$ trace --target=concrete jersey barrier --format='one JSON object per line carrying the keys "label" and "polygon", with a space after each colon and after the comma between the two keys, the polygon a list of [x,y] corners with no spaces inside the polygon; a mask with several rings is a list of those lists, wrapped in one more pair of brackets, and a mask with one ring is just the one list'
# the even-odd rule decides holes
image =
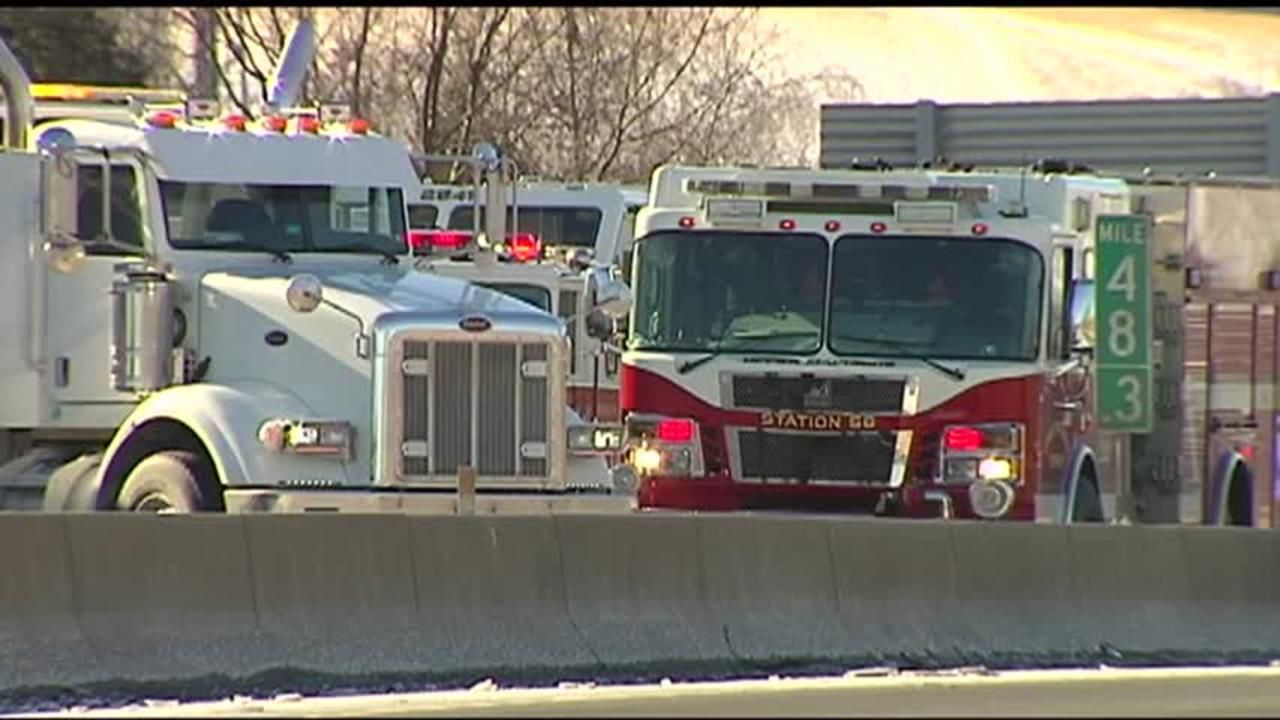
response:
{"label": "concrete jersey barrier", "polygon": [[0,696],[31,695],[63,688],[130,683],[179,684],[210,676],[244,680],[268,671],[299,671],[351,678],[385,675],[472,679],[488,675],[556,678],[678,672],[713,674],[818,663],[1060,664],[1134,657],[1219,658],[1225,654],[1280,655],[1280,578],[1276,533],[1260,530],[1164,527],[1049,526],[746,515],[431,517],[395,515],[167,516],[124,514],[44,515],[0,513],[0,540],[11,550],[0,583]]}

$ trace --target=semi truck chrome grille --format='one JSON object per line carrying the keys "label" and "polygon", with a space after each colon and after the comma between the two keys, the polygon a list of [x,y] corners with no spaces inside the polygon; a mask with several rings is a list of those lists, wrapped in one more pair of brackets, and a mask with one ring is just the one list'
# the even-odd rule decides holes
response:
{"label": "semi truck chrome grille", "polygon": [[894,431],[867,431],[843,434],[782,432],[766,430],[740,429],[735,432],[741,480],[748,483],[788,483],[890,485],[898,433]]}
{"label": "semi truck chrome grille", "polygon": [[806,410],[810,409],[873,413],[900,412],[903,406],[904,379],[790,377],[735,375],[732,379],[732,396],[734,408]]}
{"label": "semi truck chrome grille", "polygon": [[410,481],[455,476],[459,465],[472,465],[480,478],[542,478],[548,474],[549,427],[547,367],[548,353],[545,344],[508,342],[470,342],[405,339],[400,367],[391,369],[401,375],[402,437],[388,439],[399,448],[403,479]]}

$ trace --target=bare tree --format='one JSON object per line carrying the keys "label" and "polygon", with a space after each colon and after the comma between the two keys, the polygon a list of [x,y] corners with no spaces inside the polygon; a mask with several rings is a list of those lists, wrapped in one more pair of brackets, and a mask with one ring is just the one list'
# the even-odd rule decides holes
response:
{"label": "bare tree", "polygon": [[[527,172],[560,178],[643,181],[653,165],[664,162],[808,164],[813,154],[820,100],[860,100],[861,85],[847,73],[833,69],[806,78],[789,74],[771,36],[761,31],[752,8],[624,7],[429,7],[329,8],[225,7],[212,9],[212,42],[225,51],[215,69],[223,93],[243,112],[250,112],[268,89],[269,76],[294,22],[307,13],[317,25],[317,52],[303,96],[305,102],[320,100],[346,101],[381,132],[426,152],[465,151],[478,141],[494,142]],[[168,21],[179,35],[191,36],[196,27],[196,8],[154,9],[153,25]],[[190,88],[190,55],[164,72]],[[438,180],[457,179],[457,167],[432,172]],[[254,87],[247,93],[232,80],[242,76]]]}
{"label": "bare tree", "polygon": [[130,47],[142,58],[146,68],[146,84],[155,87],[175,88],[187,91],[192,90],[192,78],[188,68],[194,60],[194,16],[190,14],[190,8],[174,7],[133,7],[108,9],[119,16],[120,41]]}
{"label": "bare tree", "polygon": [[[271,74],[295,23],[306,16],[314,18],[311,8],[296,7],[289,10],[273,7],[242,7],[218,8],[213,12],[217,35],[228,52],[232,66],[255,84],[258,98],[267,98]],[[224,64],[219,66],[218,76],[224,92],[242,112],[252,115],[254,105],[245,89],[238,87],[231,81],[232,75]],[[304,102],[309,99],[318,60],[314,59],[301,95]],[[326,39],[322,28],[317,28],[317,46],[322,45]]]}
{"label": "bare tree", "polygon": [[505,124],[505,148],[532,171],[563,178],[642,180],[653,165],[674,160],[694,162],[760,161],[803,157],[805,144],[792,138],[817,121],[815,78],[783,77],[779,58],[768,50],[770,38],[756,31],[755,10],[723,8],[563,8],[541,12],[540,20],[525,28],[528,36],[543,41],[531,50],[533,59],[524,80],[504,88],[523,113],[494,119]]}

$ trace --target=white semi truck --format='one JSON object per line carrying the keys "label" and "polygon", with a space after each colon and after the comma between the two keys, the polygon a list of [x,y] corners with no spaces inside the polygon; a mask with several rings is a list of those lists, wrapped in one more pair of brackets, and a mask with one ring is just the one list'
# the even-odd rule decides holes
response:
{"label": "white semi truck", "polygon": [[[584,281],[591,269],[614,267],[621,270],[630,249],[635,216],[647,197],[643,192],[610,183],[567,183],[519,179],[513,163],[506,163],[507,173],[486,173],[486,187],[423,183],[421,188],[408,188],[411,250],[423,257],[415,261],[416,268],[461,279],[510,294],[562,318],[570,336],[568,395],[573,414],[597,422],[618,421],[618,376],[620,349],[610,344],[615,335],[610,317],[591,312],[597,299]],[[477,243],[476,235],[494,219],[503,224],[504,239],[493,243]],[[418,158],[423,161],[464,163],[476,167],[472,156],[440,155]],[[504,211],[491,214],[487,209],[500,206]],[[625,281],[625,272],[618,272],[617,279]]]}
{"label": "white semi truck", "polygon": [[401,188],[417,183],[408,149],[333,108],[288,112],[287,72],[260,120],[220,114],[214,102],[187,100],[162,107],[98,88],[33,86],[7,47],[0,43],[0,82],[5,92],[5,148],[0,157],[0,316],[6,341],[0,348],[0,493],[8,509],[186,511],[627,512],[635,494],[607,485],[603,459],[570,455],[565,390],[568,341],[556,317],[501,294],[458,280],[415,271],[403,262],[408,221]]}

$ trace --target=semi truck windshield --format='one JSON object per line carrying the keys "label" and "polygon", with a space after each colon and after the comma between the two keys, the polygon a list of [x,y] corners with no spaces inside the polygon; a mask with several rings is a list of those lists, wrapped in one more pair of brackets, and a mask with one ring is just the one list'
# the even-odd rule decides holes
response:
{"label": "semi truck windshield", "polygon": [[911,236],[844,236],[834,244],[830,317],[830,348],[835,354],[892,356],[910,352],[938,358],[1032,360],[1038,357],[1044,270],[1041,257],[1032,247],[1007,239],[950,238]]}
{"label": "semi truck windshield", "polygon": [[801,233],[699,232],[660,231],[637,241],[634,262],[635,310],[628,343],[631,349],[771,352],[792,354],[816,352],[822,345],[822,317],[826,285],[829,245],[821,236]]}
{"label": "semi truck windshield", "polygon": [[404,206],[400,188],[249,185],[165,181],[160,183],[170,245],[178,249],[240,250],[249,245],[276,252],[379,252],[399,255],[406,252]]}

